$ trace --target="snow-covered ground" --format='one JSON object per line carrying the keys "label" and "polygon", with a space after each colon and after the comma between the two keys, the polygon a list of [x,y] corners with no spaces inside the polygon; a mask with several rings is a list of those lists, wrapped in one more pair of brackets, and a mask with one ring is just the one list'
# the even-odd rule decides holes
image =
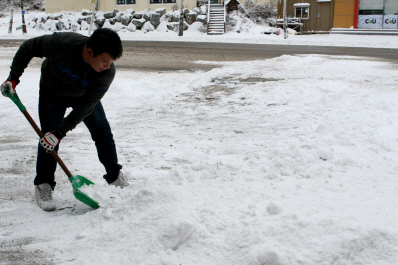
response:
{"label": "snow-covered ground", "polygon": [[[102,208],[94,210],[74,199],[69,182],[60,168],[55,175],[58,183],[54,194],[59,211],[45,213],[35,204],[33,184],[37,139],[34,131],[9,99],[1,97],[0,120],[0,264],[237,264],[241,265],[314,264],[398,264],[398,209],[396,205],[398,198],[398,92],[397,67],[395,63],[348,56],[286,55],[274,59],[243,62],[219,63],[219,67],[209,71],[148,72],[120,70],[110,90],[102,101],[113,129],[121,163],[132,184],[124,190],[107,186],[102,177],[104,172],[95,154],[95,148],[84,125],[80,125],[62,141],[60,155],[73,174],[83,175],[96,183],[92,197],[101,202]],[[397,48],[397,37],[329,35],[290,36],[287,41],[281,36],[249,33],[212,36],[187,31],[182,38],[174,33],[119,33],[123,39],[302,44]],[[37,104],[40,67],[34,62],[25,72],[17,89],[21,100],[38,123]],[[6,79],[15,48],[0,48],[0,76]],[[17,30],[9,37],[3,24],[0,28],[1,38],[28,38],[44,32],[33,32],[24,37]],[[182,79],[187,81],[184,86],[179,85]]]}
{"label": "snow-covered ground", "polygon": [[[119,33],[123,40],[141,40],[154,41],[158,40],[165,41],[212,42],[235,43],[279,44],[282,45],[312,45],[333,46],[356,47],[367,47],[398,48],[398,36],[378,36],[356,35],[328,34],[300,35],[289,34],[288,39],[284,39],[283,33],[279,35],[273,34],[269,35],[261,33],[273,31],[273,28],[251,24],[247,24],[241,27],[246,30],[241,33],[229,32],[223,35],[209,36],[207,34],[199,32],[200,23],[194,23],[182,36],[178,36],[178,33],[170,31],[164,33],[164,27],[161,25],[162,30],[157,30],[145,33],[139,30],[132,32],[125,30],[120,31]],[[16,27],[20,26],[22,22],[20,12],[14,15],[14,26],[11,34],[8,34],[9,17],[0,18],[0,37],[3,39],[27,39],[39,35],[53,33],[50,31],[46,31],[33,29],[28,26],[27,31],[29,33],[23,35],[21,29],[16,30]],[[27,24],[30,18],[37,16],[43,13],[31,11],[25,15]],[[68,14],[69,20],[76,20],[82,15],[76,12]],[[78,32],[88,36],[88,30],[83,30]]]}

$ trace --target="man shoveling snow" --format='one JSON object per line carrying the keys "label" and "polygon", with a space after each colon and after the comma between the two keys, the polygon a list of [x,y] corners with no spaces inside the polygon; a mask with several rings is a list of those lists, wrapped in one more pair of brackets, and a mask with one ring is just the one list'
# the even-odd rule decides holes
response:
{"label": "man shoveling snow", "polygon": [[[123,49],[121,41],[117,33],[109,29],[98,29],[89,37],[74,33],[55,33],[30,39],[24,42],[20,47],[13,60],[9,77],[1,86],[1,91],[4,96],[7,89],[11,94],[15,94],[15,87],[19,83],[19,79],[33,57],[45,57],[41,70],[39,102],[39,114],[41,130],[44,134],[39,143],[36,167],[36,177],[34,181],[37,203],[43,210],[50,211],[55,210],[56,206],[52,197],[52,193],[56,184],[54,176],[57,163],[50,153],[53,150],[57,151],[61,140],[69,131],[74,129],[82,120],[89,130],[92,138],[96,145],[98,156],[106,171],[104,178],[109,184],[123,188],[129,184],[121,171],[122,167],[118,162],[115,144],[109,123],[106,118],[104,110],[100,101],[107,91],[114,78],[116,70],[113,62],[122,56]],[[71,107],[72,111],[65,117],[66,109]]]}

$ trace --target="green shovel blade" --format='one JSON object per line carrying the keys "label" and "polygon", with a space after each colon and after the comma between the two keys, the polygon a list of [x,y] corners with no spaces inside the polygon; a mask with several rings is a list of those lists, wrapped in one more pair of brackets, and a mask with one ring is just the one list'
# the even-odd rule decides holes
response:
{"label": "green shovel blade", "polygon": [[95,184],[86,178],[82,176],[78,175],[68,178],[71,183],[73,188],[73,191],[75,198],[91,207],[96,209],[100,207],[98,202],[97,202],[84,193],[85,192],[80,191],[80,188],[84,185],[95,185]]}
{"label": "green shovel blade", "polygon": [[[88,205],[91,207],[96,209],[100,207],[98,203],[94,200],[81,191],[79,190],[84,184],[89,185],[94,185],[94,183],[80,175],[73,176],[72,175],[63,163],[61,159],[57,156],[55,152],[52,153],[54,157],[68,176],[70,176],[69,179],[72,185],[75,198]],[[41,138],[43,135],[39,128],[30,116],[26,110],[26,109],[20,100],[17,94],[11,95],[9,89],[5,89],[4,93],[17,105],[20,110],[26,117]]]}

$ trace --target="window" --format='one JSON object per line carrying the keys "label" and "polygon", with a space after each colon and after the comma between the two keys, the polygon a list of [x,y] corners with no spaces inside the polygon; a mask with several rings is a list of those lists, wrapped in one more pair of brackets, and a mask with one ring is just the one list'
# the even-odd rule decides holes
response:
{"label": "window", "polygon": [[309,19],[309,10],[310,4],[306,3],[296,3],[298,4],[294,4],[295,12],[295,17],[298,18],[305,19]]}
{"label": "window", "polygon": [[398,1],[394,0],[385,0],[384,13],[387,14],[393,14],[398,15]]}
{"label": "window", "polygon": [[150,4],[176,4],[176,0],[150,0]]}
{"label": "window", "polygon": [[383,10],[359,10],[359,15],[383,15]]}
{"label": "window", "polygon": [[384,0],[362,0],[360,1],[359,2],[359,10],[383,10]]}
{"label": "window", "polygon": [[136,1],[134,0],[116,0],[117,5],[131,5],[136,4]]}

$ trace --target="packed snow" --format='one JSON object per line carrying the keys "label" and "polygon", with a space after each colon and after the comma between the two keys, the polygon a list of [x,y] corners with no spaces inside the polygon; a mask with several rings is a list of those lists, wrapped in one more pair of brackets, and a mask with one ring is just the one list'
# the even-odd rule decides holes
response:
{"label": "packed snow", "polygon": [[[101,202],[101,208],[94,210],[74,199],[70,182],[60,168],[56,172],[57,185],[54,194],[58,209],[54,212],[43,212],[33,199],[37,137],[25,118],[9,99],[1,97],[0,120],[0,181],[1,185],[0,198],[0,264],[237,264],[241,265],[314,264],[398,264],[398,210],[396,204],[398,197],[398,114],[397,62],[358,57],[314,55],[282,56],[272,59],[243,62],[210,62],[220,66],[208,71],[155,72],[119,70],[110,90],[102,101],[113,130],[123,171],[132,184],[124,189],[108,186],[103,179],[103,169],[96,155],[95,147],[85,126],[81,124],[62,141],[60,155],[73,174],[84,176],[97,184],[86,191]],[[180,38],[175,32],[154,32],[144,34],[121,32],[123,40],[170,40],[216,42],[268,43],[398,48],[395,36],[291,35],[284,41],[283,36],[249,33],[232,33],[219,36],[209,36],[189,30]],[[40,65],[35,59],[25,72],[17,89],[19,96],[34,120],[38,123],[37,106]],[[6,78],[16,48],[0,48],[0,75]],[[30,31],[27,36],[15,31],[9,37],[6,25],[0,25],[1,38],[28,38],[47,33]]]}

